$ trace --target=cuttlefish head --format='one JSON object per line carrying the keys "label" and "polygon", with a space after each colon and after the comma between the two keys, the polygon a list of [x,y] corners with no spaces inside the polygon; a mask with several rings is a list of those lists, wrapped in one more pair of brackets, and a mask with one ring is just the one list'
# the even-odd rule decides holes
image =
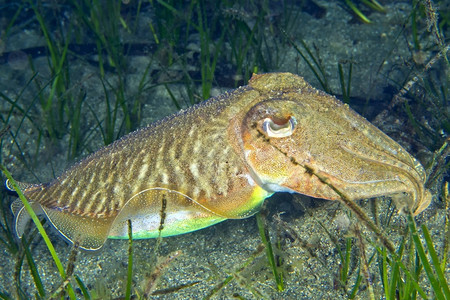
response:
{"label": "cuttlefish head", "polygon": [[289,73],[274,73],[254,76],[248,85],[258,92],[259,96],[241,116],[239,132],[239,141],[243,157],[250,169],[255,182],[265,189],[274,192],[283,191],[300,193],[314,197],[332,200],[338,200],[344,197],[351,200],[370,198],[383,195],[392,196],[398,209],[418,214],[430,204],[431,193],[423,187],[427,176],[421,164],[397,143],[362,117],[334,97],[313,88],[300,77]]}

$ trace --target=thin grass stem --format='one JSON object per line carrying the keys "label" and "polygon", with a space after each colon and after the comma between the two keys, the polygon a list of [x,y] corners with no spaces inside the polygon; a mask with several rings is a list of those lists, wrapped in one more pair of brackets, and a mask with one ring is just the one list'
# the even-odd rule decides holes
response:
{"label": "thin grass stem", "polygon": [[270,237],[268,236],[266,226],[265,228],[264,222],[261,216],[261,213],[257,213],[256,216],[257,223],[260,235],[261,238],[263,243],[266,247],[266,254],[274,276],[276,283],[278,292],[279,291],[283,291],[284,289],[284,284],[281,273],[279,274],[275,259],[273,252],[272,246],[270,241]]}
{"label": "thin grass stem", "polygon": [[130,219],[127,220],[128,230],[129,243],[128,252],[128,260],[127,279],[126,288],[125,299],[127,300],[131,299],[132,276],[133,274],[133,244],[132,227],[132,223]]}
{"label": "thin grass stem", "polygon": [[437,299],[445,299],[438,280],[434,276],[431,266],[427,257],[422,243],[420,240],[412,214],[411,213],[407,215],[408,221],[408,225],[410,229],[416,249],[424,268],[425,272],[434,292]]}

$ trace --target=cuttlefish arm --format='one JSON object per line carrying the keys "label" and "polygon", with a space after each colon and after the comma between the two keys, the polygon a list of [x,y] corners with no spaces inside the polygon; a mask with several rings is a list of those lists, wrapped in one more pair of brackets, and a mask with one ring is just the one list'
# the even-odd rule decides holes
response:
{"label": "cuttlefish arm", "polygon": [[239,141],[236,145],[251,169],[254,177],[258,184],[267,190],[295,192],[315,197],[333,200],[340,199],[342,195],[351,200],[363,199],[384,195],[392,195],[399,210],[410,210],[416,215],[422,211],[430,204],[431,194],[424,186],[426,175],[422,165],[397,143],[343,103],[331,96],[313,88],[300,77],[287,73],[275,74],[255,75],[248,84],[260,93],[262,100],[235,118],[231,135]]}

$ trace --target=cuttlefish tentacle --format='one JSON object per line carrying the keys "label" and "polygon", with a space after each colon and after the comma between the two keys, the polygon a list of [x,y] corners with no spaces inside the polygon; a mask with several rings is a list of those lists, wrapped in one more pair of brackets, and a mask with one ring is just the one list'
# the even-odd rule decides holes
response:
{"label": "cuttlefish tentacle", "polygon": [[399,181],[403,182],[406,187],[405,192],[410,195],[409,199],[399,196],[394,197],[399,210],[403,208],[410,209],[416,215],[425,209],[431,203],[431,194],[424,187],[427,178],[425,170],[420,163],[398,144],[385,134],[378,134],[381,132],[369,123],[361,122],[359,118],[354,118],[351,114],[349,109],[348,113],[341,114],[342,118],[348,121],[350,125],[358,131],[366,139],[359,139],[355,141],[347,140],[346,143],[341,143],[340,147],[351,154],[369,162],[377,163],[392,167],[394,173],[401,174],[406,180],[398,178]]}
{"label": "cuttlefish tentacle", "polygon": [[[426,180],[423,168],[415,159],[410,160],[409,164],[395,158],[383,152],[375,154],[378,150],[374,149],[373,153],[374,157],[370,157],[363,153],[351,149],[345,146],[341,146],[342,149],[364,160],[384,165],[388,168],[392,169],[393,174],[394,173],[402,174],[407,180],[403,180],[400,176],[389,180],[401,182],[405,187],[399,187],[399,191],[394,193],[398,193],[402,191],[410,196],[410,197],[398,195],[393,198],[396,203],[397,208],[400,210],[406,209],[407,210],[411,209],[413,214],[416,215],[423,211],[431,202],[431,195],[429,191],[425,189],[423,184]],[[376,185],[378,182],[346,182],[350,185],[359,185],[372,184]],[[380,195],[387,194],[380,191]]]}

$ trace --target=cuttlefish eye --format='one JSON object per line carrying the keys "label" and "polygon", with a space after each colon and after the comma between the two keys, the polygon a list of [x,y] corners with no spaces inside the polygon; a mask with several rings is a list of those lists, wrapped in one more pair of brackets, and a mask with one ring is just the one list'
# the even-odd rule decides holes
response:
{"label": "cuttlefish eye", "polygon": [[289,117],[289,119],[275,122],[275,121],[270,118],[268,118],[264,119],[262,126],[263,127],[263,131],[270,137],[280,138],[285,137],[291,136],[293,132],[297,123],[294,117]]}

